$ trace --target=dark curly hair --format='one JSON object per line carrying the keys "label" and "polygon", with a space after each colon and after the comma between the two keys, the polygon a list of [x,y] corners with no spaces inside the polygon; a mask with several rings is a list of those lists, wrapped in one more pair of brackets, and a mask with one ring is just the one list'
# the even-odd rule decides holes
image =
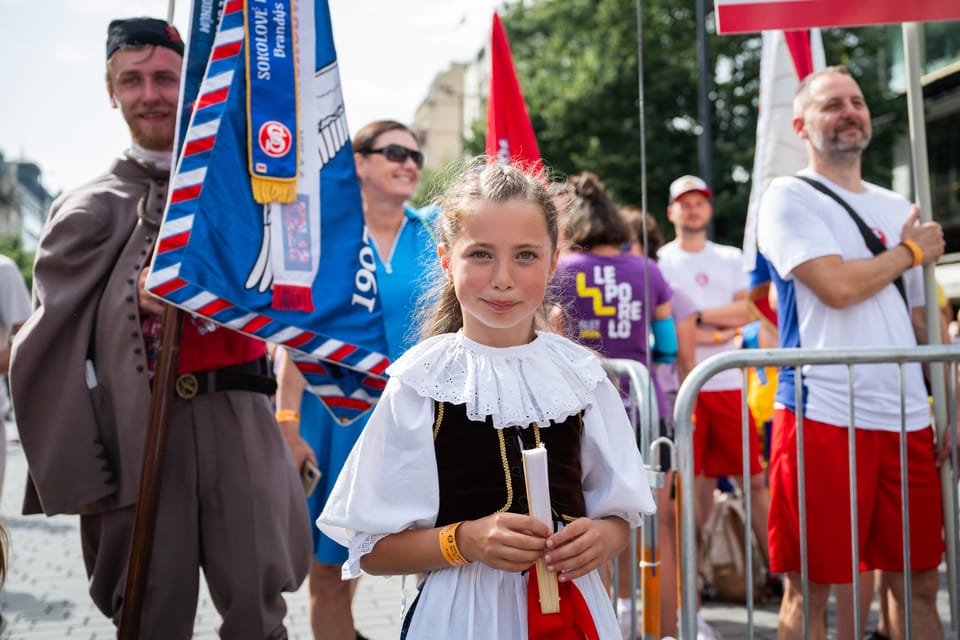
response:
{"label": "dark curly hair", "polygon": [[631,229],[633,236],[633,242],[639,245],[643,244],[644,225],[646,227],[647,245],[645,255],[650,258],[656,260],[658,250],[665,242],[656,220],[651,214],[645,213],[638,208],[629,205],[620,208],[620,214]]}
{"label": "dark curly hair", "polygon": [[617,206],[606,193],[603,184],[595,174],[586,171],[570,179],[576,196],[566,218],[566,240],[570,248],[575,251],[589,251],[598,246],[607,245],[626,245],[632,240],[631,230],[620,215]]}

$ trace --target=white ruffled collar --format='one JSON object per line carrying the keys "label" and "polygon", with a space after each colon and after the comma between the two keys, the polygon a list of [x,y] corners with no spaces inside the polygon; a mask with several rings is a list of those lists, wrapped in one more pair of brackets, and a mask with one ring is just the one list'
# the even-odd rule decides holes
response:
{"label": "white ruffled collar", "polygon": [[592,402],[593,392],[598,383],[607,377],[598,358],[590,351],[561,336],[546,332],[537,332],[536,338],[528,344],[504,348],[489,347],[468,339],[460,332],[432,337],[411,348],[387,369],[387,373],[414,389],[419,395],[443,402],[466,405],[466,413],[471,420],[481,421],[490,415],[496,429],[514,426],[527,426],[534,422],[543,428],[553,421],[559,422],[580,411]]}

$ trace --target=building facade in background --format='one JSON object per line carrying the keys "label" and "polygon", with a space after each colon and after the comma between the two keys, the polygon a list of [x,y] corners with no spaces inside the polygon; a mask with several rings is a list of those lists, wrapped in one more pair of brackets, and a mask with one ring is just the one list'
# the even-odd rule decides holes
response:
{"label": "building facade in background", "polygon": [[464,155],[464,141],[473,139],[475,123],[483,119],[485,114],[485,100],[488,92],[489,74],[489,60],[484,49],[475,61],[464,63],[452,62],[448,69],[438,74],[430,85],[426,96],[417,109],[412,127],[420,139],[425,156],[425,168],[435,171],[441,170],[450,163],[460,160]]}
{"label": "building facade in background", "polygon": [[23,160],[7,161],[0,151],[0,236],[19,236],[25,252],[32,252],[36,250],[47,214],[54,197],[41,182],[42,169],[35,163]]}
{"label": "building facade in background", "polygon": [[420,139],[421,148],[425,156],[425,168],[432,170],[438,170],[461,157],[465,132],[469,130],[470,123],[465,122],[464,102],[466,91],[464,80],[467,63],[451,63],[448,69],[438,74],[432,82],[424,99],[416,110],[412,127]]}

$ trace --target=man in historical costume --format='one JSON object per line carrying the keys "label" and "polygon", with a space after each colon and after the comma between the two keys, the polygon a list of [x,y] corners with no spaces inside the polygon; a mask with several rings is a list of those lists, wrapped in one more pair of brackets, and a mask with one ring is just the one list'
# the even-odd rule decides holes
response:
{"label": "man in historical costume", "polygon": [[[831,67],[808,76],[799,87],[793,103],[795,132],[806,144],[810,165],[796,176],[776,178],[762,197],[758,229],[759,248],[775,269],[780,347],[814,348],[871,347],[910,347],[927,340],[921,265],[933,264],[944,252],[943,231],[935,221],[917,225],[918,210],[899,194],[862,180],[861,157],[871,138],[871,115],[858,84],[844,67]],[[901,415],[905,422],[908,469],[913,638],[943,638],[943,631],[936,609],[939,564],[943,550],[941,500],[929,406],[920,363],[860,365],[854,368],[855,399],[849,398],[846,365],[807,366],[801,372],[809,585],[808,607],[812,638],[825,638],[824,613],[831,585],[850,584],[855,574],[852,562],[848,449],[849,402],[855,401],[857,495],[860,569],[880,569],[882,586],[889,592],[892,637],[905,636],[900,461]],[[771,505],[769,527],[772,570],[786,573],[785,592],[780,611],[779,638],[801,638],[804,602],[801,584],[798,478],[796,382],[793,367],[783,367],[779,376],[770,469]]]}
{"label": "man in historical costume", "polygon": [[[12,394],[30,474],[24,513],[80,513],[84,557],[94,604],[118,624],[123,610],[123,596],[159,335],[161,303],[144,292],[143,283],[164,207],[175,133],[183,44],[176,30],[161,19],[137,18],[110,22],[107,44],[107,89],[112,105],[122,111],[132,136],[131,148],[103,176],[56,199],[34,264],[35,310],[16,339],[11,370]],[[152,564],[145,594],[141,628],[143,638],[184,638],[192,636],[198,592],[198,569],[202,568],[214,603],[223,618],[219,633],[226,638],[285,638],[283,592],[297,589],[309,567],[310,534],[301,485],[275,421],[269,397],[276,385],[267,375],[264,343],[188,315],[184,318],[176,395],[171,401],[169,437],[159,496]]]}

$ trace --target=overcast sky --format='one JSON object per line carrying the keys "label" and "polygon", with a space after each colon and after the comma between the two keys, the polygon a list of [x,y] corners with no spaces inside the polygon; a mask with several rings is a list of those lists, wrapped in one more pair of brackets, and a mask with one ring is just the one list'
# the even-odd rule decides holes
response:
{"label": "overcast sky", "polygon": [[[26,159],[41,165],[43,183],[54,192],[75,186],[107,170],[110,161],[129,144],[129,136],[119,111],[110,108],[104,84],[104,50],[107,25],[112,18],[142,15],[166,18],[169,0],[0,0],[0,25],[4,26],[0,49],[0,148],[7,160]],[[503,0],[329,0],[350,132],[369,121],[388,117],[409,123],[435,75],[453,63],[471,60],[488,39],[494,9],[503,6]],[[186,37],[189,0],[176,0],[174,23]]]}

